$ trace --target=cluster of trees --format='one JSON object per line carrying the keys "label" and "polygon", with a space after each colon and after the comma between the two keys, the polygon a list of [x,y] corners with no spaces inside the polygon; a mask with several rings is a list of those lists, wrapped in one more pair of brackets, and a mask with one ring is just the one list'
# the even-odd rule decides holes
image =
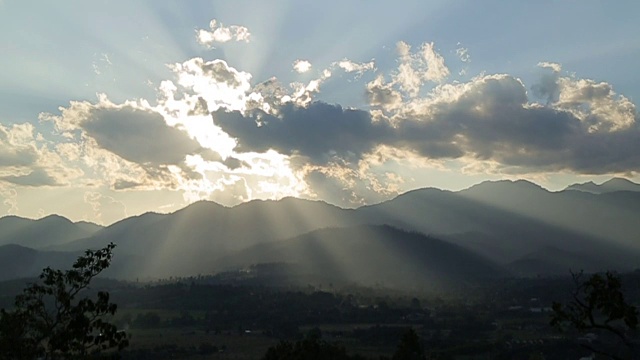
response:
{"label": "cluster of trees", "polygon": [[[327,359],[338,360],[364,360],[365,358],[359,355],[349,355],[344,346],[337,344],[328,342],[321,339],[321,331],[318,329],[314,329],[307,334],[305,338],[294,343],[286,341],[282,341],[275,346],[269,348],[263,358],[263,360],[323,360]],[[419,337],[413,329],[408,329],[403,335],[391,360],[427,360],[425,352]]]}

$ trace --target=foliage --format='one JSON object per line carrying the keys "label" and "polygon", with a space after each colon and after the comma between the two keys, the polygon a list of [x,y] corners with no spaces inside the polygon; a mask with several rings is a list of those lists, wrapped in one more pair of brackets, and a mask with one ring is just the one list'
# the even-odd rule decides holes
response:
{"label": "foliage", "polygon": [[28,285],[15,300],[15,309],[10,311],[0,310],[0,359],[18,359],[42,357],[49,359],[83,357],[113,348],[120,350],[128,345],[127,334],[104,319],[115,314],[118,305],[110,302],[108,292],[98,292],[96,299],[81,296],[94,278],[110,265],[113,250],[115,245],[111,243],[106,247],[96,251],[88,250],[76,260],[71,270],[62,271],[49,268],[44,269],[39,277],[40,282]]}
{"label": "foliage", "polygon": [[362,358],[356,355],[352,356],[348,355],[344,346],[327,342],[321,339],[321,334],[318,329],[314,329],[303,339],[293,343],[286,341],[282,341],[276,345],[269,348],[263,358],[263,360],[323,360],[327,359],[336,360],[356,360]]}
{"label": "foliage", "polygon": [[[551,325],[562,330],[570,326],[582,332],[591,331],[597,331],[613,337],[624,344],[628,349],[627,354],[637,350],[632,338],[633,332],[638,326],[638,309],[626,302],[622,290],[620,277],[614,273],[608,272],[603,275],[594,273],[587,281],[582,281],[582,273],[572,274],[574,282],[576,286],[571,295],[572,299],[566,304],[554,302]],[[616,359],[622,359],[628,357],[616,355],[609,350],[597,349],[589,344],[583,344],[583,346],[596,353]]]}
{"label": "foliage", "polygon": [[402,338],[397,347],[396,351],[393,356],[391,360],[421,360],[426,359],[425,353],[419,337],[413,328],[410,328],[404,333]]}

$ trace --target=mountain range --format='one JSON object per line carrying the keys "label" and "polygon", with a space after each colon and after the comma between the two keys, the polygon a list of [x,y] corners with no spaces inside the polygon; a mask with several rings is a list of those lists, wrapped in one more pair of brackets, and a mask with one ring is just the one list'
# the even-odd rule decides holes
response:
{"label": "mountain range", "polygon": [[447,284],[463,283],[482,278],[568,274],[570,270],[598,271],[608,269],[627,270],[640,268],[640,225],[640,185],[623,179],[613,179],[600,185],[589,183],[571,185],[562,191],[552,192],[527,181],[507,181],[485,182],[457,192],[428,188],[411,191],[385,202],[355,209],[343,209],[323,202],[289,198],[273,201],[256,200],[231,207],[205,201],[197,202],[171,214],[148,213],[124,219],[107,227],[84,222],[75,223],[56,215],[37,220],[8,216],[0,219],[0,279],[35,275],[46,265],[71,264],[74,257],[84,249],[102,247],[111,241],[117,244],[114,262],[107,275],[119,278],[156,278],[214,273],[264,263],[288,263],[300,265],[295,269],[310,274],[319,274],[332,280],[415,288],[425,284],[440,288]]}

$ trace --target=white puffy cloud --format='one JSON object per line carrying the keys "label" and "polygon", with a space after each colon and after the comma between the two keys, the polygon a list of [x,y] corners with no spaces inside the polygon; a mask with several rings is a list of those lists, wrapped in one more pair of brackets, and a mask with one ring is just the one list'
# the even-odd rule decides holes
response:
{"label": "white puffy cloud", "polygon": [[4,182],[22,186],[60,186],[67,185],[73,180],[83,176],[83,171],[69,165],[57,152],[51,141],[46,141],[41,134],[35,132],[34,126],[28,122],[23,124],[14,124],[10,127],[0,126],[0,173],[0,182]]}
{"label": "white puffy cloud", "polygon": [[226,27],[214,19],[209,22],[209,30],[203,29],[196,30],[196,36],[197,40],[200,44],[211,48],[215,43],[225,43],[230,41],[245,42],[249,42],[251,34],[245,26],[233,25]]}
{"label": "white puffy cloud", "polygon": [[33,135],[34,128],[32,124],[27,123],[23,124],[14,124],[7,128],[0,123],[0,167],[23,166],[27,166],[35,163],[39,156]]}
{"label": "white puffy cloud", "polygon": [[381,107],[388,110],[398,108],[402,103],[402,95],[396,90],[394,88],[392,83],[385,83],[384,77],[380,75],[366,85],[366,93],[369,104]]}
{"label": "white puffy cloud", "polygon": [[534,85],[533,89],[536,94],[546,99],[548,105],[570,112],[579,119],[587,127],[589,132],[610,131],[619,131],[629,129],[635,125],[637,117],[636,107],[629,99],[624,96],[616,94],[611,85],[605,82],[599,82],[589,79],[578,79],[573,76],[561,76],[561,64],[542,62],[537,65],[550,71],[544,74],[538,83]]}
{"label": "white puffy cloud", "polygon": [[174,100],[174,94],[178,89],[171,81],[165,81],[160,89],[165,99],[165,103],[168,101],[177,106],[191,105],[189,110],[194,109],[200,98],[205,102],[200,104],[202,112],[207,113],[222,107],[233,109],[244,109],[246,102],[246,96],[251,87],[251,74],[237,70],[222,60],[205,61],[201,58],[194,58],[182,63],[177,63],[170,66],[178,78],[178,84],[182,87],[181,91],[183,95],[192,95],[180,100]]}
{"label": "white puffy cloud", "polygon": [[433,42],[429,43],[424,43],[421,48],[420,51],[423,59],[426,64],[427,69],[424,75],[424,79],[428,81],[439,82],[443,81],[449,74],[449,70],[444,62],[444,58],[439,54],[435,51]]}
{"label": "white puffy cloud", "polygon": [[357,63],[345,58],[345,59],[333,63],[333,66],[340,68],[346,72],[350,73],[353,72],[357,73],[360,76],[368,71],[374,71],[376,70],[375,66],[375,62],[373,60],[369,62],[363,63]]}
{"label": "white puffy cloud", "polygon": [[304,73],[310,70],[312,66],[310,62],[306,60],[302,60],[298,59],[293,64],[293,69],[298,73]]}

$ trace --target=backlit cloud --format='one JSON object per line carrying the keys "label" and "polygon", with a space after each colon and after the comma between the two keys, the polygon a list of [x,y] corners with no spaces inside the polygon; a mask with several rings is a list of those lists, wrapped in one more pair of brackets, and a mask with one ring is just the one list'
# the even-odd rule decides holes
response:
{"label": "backlit cloud", "polygon": [[233,25],[226,27],[221,23],[214,19],[209,22],[209,30],[203,29],[196,30],[196,38],[199,43],[208,47],[212,47],[216,43],[225,43],[231,41],[238,41],[249,42],[251,34],[245,26]]}
{"label": "backlit cloud", "polygon": [[296,60],[293,64],[293,69],[298,73],[304,73],[310,70],[312,66],[312,65],[309,61],[305,60]]}
{"label": "backlit cloud", "polygon": [[434,43],[423,43],[417,51],[412,52],[410,45],[400,40],[396,46],[399,57],[399,65],[397,70],[392,76],[394,83],[398,84],[400,89],[413,97],[417,96],[421,88],[425,82],[442,82],[449,74],[449,70],[444,62],[444,58],[434,50]]}
{"label": "backlit cloud", "polygon": [[368,71],[374,71],[376,70],[375,66],[375,62],[373,60],[369,62],[363,63],[357,63],[352,61],[348,59],[344,59],[333,63],[333,65],[349,73],[354,72],[360,76]]}
{"label": "backlit cloud", "polygon": [[426,96],[401,102],[398,95],[379,79],[368,85],[370,102],[391,112],[375,119],[370,112],[315,102],[306,106],[284,105],[275,117],[260,111],[247,113],[218,111],[214,113],[214,122],[231,136],[238,139],[239,149],[261,152],[270,149],[292,156],[302,156],[319,165],[326,165],[338,158],[355,165],[381,145],[415,152],[429,159],[473,159],[477,161],[494,161],[505,166],[520,167],[523,172],[565,170],[592,174],[640,170],[640,143],[634,140],[640,138],[635,107],[628,99],[615,95],[608,84],[579,79],[558,78],[559,95],[558,100],[547,106],[530,101],[524,84],[518,79],[508,75],[498,74],[479,76],[466,83],[443,84],[435,88]]}

